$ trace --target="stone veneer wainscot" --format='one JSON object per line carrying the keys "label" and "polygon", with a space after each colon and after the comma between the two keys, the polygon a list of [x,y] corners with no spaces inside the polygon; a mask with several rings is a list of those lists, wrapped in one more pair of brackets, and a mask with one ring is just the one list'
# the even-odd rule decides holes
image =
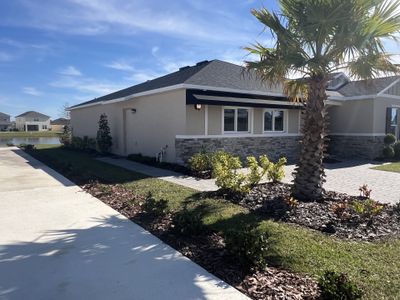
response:
{"label": "stone veneer wainscot", "polygon": [[382,156],[382,152],[384,147],[384,136],[354,136],[336,135],[329,136],[329,144],[328,151],[332,156],[340,158],[353,159],[361,160],[362,159],[370,160]]}
{"label": "stone veneer wainscot", "polygon": [[193,137],[178,137],[175,139],[176,157],[176,161],[179,163],[186,163],[194,154],[204,150],[211,152],[221,150],[238,155],[243,161],[248,156],[252,155],[257,157],[261,155],[266,154],[268,158],[274,161],[278,160],[280,157],[285,156],[289,162],[293,162],[297,161],[300,149],[299,136],[269,136],[239,137],[231,136],[229,137],[201,137],[197,138]]}

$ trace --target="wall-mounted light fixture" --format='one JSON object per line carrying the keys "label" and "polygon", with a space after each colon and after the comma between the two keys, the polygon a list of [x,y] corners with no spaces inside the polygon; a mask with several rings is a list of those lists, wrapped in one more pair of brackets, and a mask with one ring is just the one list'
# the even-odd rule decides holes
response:
{"label": "wall-mounted light fixture", "polygon": [[131,113],[134,113],[132,114],[136,113],[137,110],[134,108],[132,108],[131,111]]}
{"label": "wall-mounted light fixture", "polygon": [[202,105],[200,104],[195,104],[194,107],[196,110],[201,110]]}

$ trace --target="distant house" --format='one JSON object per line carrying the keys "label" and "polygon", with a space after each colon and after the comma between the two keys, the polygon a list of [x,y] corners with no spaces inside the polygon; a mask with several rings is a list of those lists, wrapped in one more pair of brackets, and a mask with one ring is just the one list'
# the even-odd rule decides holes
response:
{"label": "distant house", "polygon": [[51,130],[54,131],[63,131],[65,127],[65,126],[69,126],[70,122],[70,120],[65,118],[58,118],[58,119],[51,121],[50,122],[51,126]]}
{"label": "distant house", "polygon": [[16,127],[19,131],[45,131],[50,130],[50,117],[41,113],[34,111],[28,111],[24,113],[15,117]]}
{"label": "distant house", "polygon": [[8,130],[11,126],[10,115],[0,112],[0,131],[4,131]]}

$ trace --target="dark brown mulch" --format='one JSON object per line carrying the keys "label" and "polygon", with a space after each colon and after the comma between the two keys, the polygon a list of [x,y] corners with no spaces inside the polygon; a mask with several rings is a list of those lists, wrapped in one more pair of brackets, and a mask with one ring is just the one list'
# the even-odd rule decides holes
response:
{"label": "dark brown mulch", "polygon": [[318,285],[315,280],[305,275],[293,273],[277,268],[269,267],[264,271],[245,273],[241,267],[227,254],[223,237],[216,233],[208,233],[197,236],[181,236],[171,229],[173,225],[173,216],[169,213],[155,214],[151,211],[146,211],[146,197],[138,196],[131,190],[127,189],[120,185],[105,185],[94,182],[83,186],[85,190],[124,215],[142,226],[187,257],[200,265],[210,272],[249,296],[253,299],[317,299],[319,295]]}
{"label": "dark brown mulch", "polygon": [[[268,183],[257,186],[246,196],[237,202],[243,206],[259,213],[267,217],[304,226],[341,238],[370,241],[389,238],[400,238],[400,216],[394,205],[384,205],[382,211],[378,214],[371,217],[360,216],[356,211],[351,208],[352,201],[357,200],[361,202],[367,199],[342,193],[330,192],[326,192],[323,201],[319,202],[299,202],[295,205],[291,206],[289,202],[291,191],[291,185],[280,183],[273,184]],[[339,205],[345,206],[345,213],[341,215],[335,214],[335,208]]]}

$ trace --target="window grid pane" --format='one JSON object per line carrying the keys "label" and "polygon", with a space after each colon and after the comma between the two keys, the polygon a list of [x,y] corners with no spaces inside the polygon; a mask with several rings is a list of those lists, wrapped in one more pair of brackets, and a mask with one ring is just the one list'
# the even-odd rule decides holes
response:
{"label": "window grid pane", "polygon": [[244,132],[248,132],[248,122],[249,124],[248,110],[246,109],[238,109],[237,112],[237,131]]}
{"label": "window grid pane", "polygon": [[274,111],[274,131],[283,131],[284,129],[284,112],[282,111]]}
{"label": "window grid pane", "polygon": [[273,122],[272,111],[265,111],[264,114],[264,131],[272,131],[273,126]]}
{"label": "window grid pane", "polygon": [[224,109],[224,131],[234,131],[235,129],[235,110],[233,109]]}

